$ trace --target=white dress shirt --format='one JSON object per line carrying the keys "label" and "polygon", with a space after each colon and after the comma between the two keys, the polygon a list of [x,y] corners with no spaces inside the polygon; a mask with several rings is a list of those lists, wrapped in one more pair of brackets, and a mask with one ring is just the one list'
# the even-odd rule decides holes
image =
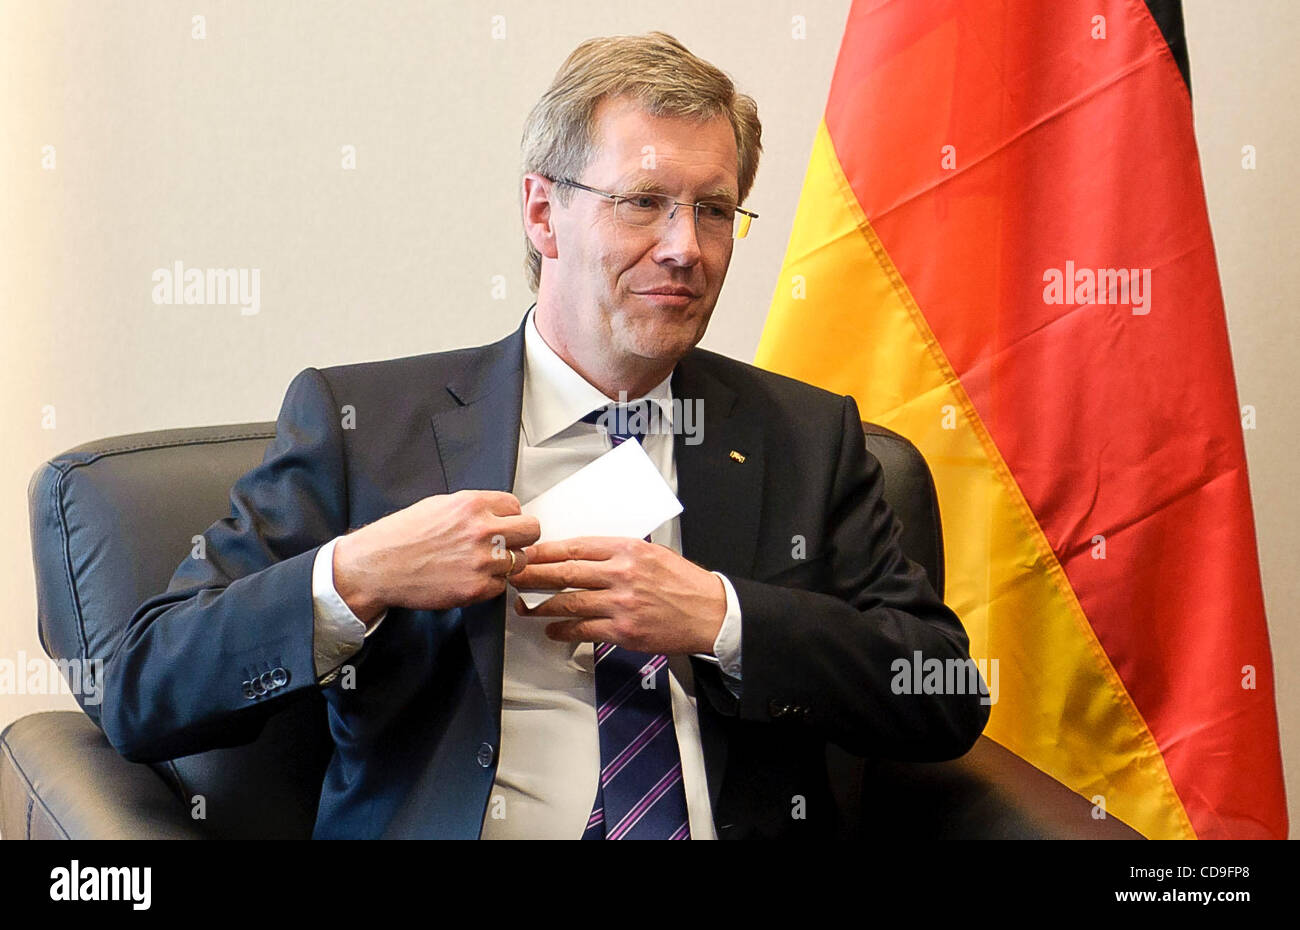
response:
{"label": "white dress shirt", "polygon": [[[501,735],[496,776],[480,835],[485,839],[580,838],[595,801],[600,760],[592,643],[554,642],[545,636],[545,627],[556,618],[521,617],[514,609],[515,589],[507,585]],[[525,326],[525,364],[519,444],[513,494],[525,503],[609,450],[613,444],[600,426],[582,422],[582,417],[612,401],[564,362],[541,337],[530,310]],[[669,686],[692,839],[716,839],[705,772],[690,659],[681,655],[668,658]],[[322,547],[313,567],[313,595],[316,621],[314,647],[317,674],[323,685],[331,682],[346,659],[359,650],[366,636],[373,635],[386,613],[367,630],[333,588],[333,541]],[[739,696],[741,685],[741,620],[738,599],[730,581],[717,572],[726,596],[726,615],[712,654],[698,657],[720,665],[727,687]],[[663,431],[644,436],[642,447],[675,493],[677,484],[672,432]],[[680,521],[675,517],[652,532],[650,541],[680,552]],[[665,427],[672,422],[670,377],[643,396],[661,407]]]}

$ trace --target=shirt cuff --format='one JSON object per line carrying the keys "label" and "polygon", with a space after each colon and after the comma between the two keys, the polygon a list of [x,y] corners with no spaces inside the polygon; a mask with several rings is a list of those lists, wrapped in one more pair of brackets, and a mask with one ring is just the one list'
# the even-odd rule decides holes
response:
{"label": "shirt cuff", "polygon": [[338,537],[321,546],[313,563],[312,584],[314,626],[313,641],[314,667],[319,684],[329,684],[336,676],[338,667],[361,649],[365,638],[372,634],[387,614],[386,609],[369,628],[352,611],[338,593],[333,580],[333,553]]}
{"label": "shirt cuff", "polygon": [[725,590],[727,606],[724,620],[714,644],[714,653],[717,657],[722,671],[736,680],[741,680],[742,638],[741,614],[738,596],[730,580],[724,575],[718,572],[713,572],[722,582]]}
{"label": "shirt cuff", "polygon": [[742,619],[738,597],[732,584],[726,576],[718,572],[711,572],[722,581],[726,598],[726,613],[721,627],[714,643],[714,655],[696,654],[696,657],[718,665],[724,677],[724,682],[734,695],[739,696],[739,684],[741,680],[742,636]]}

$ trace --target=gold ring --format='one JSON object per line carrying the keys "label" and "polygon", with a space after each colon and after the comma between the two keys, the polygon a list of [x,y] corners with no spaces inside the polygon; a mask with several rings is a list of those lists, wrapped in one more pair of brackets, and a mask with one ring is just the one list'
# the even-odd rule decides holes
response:
{"label": "gold ring", "polygon": [[505,576],[507,577],[511,576],[514,572],[517,560],[516,556],[512,548],[507,550],[507,551],[510,556],[510,565]]}

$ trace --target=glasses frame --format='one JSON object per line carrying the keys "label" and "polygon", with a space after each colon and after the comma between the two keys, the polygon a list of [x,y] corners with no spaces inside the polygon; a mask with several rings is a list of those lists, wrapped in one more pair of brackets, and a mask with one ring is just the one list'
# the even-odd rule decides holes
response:
{"label": "glasses frame", "polygon": [[[593,193],[614,201],[616,208],[619,201],[626,201],[635,196],[669,196],[652,191],[613,193],[594,188],[566,178],[552,178],[542,175],[553,183],[560,184]],[[732,239],[743,239],[747,237],[753,219],[759,218],[757,214],[736,206],[735,211],[742,216],[739,226],[735,228]],[[692,208],[692,216],[698,231],[698,212],[700,207],[708,204],[708,202],[689,203],[670,200],[673,206],[667,217],[669,222],[676,216],[677,207],[684,206]],[[624,224],[636,228],[655,228],[647,226],[641,227],[625,222]]]}

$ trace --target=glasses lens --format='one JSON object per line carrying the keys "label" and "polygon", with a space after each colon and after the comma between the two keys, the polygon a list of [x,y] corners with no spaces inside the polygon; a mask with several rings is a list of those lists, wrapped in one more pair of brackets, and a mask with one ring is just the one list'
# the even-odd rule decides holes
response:
{"label": "glasses lens", "polygon": [[629,225],[641,227],[657,226],[663,222],[671,211],[673,199],[666,195],[646,193],[621,195],[615,206],[616,218]]}
{"label": "glasses lens", "polygon": [[733,236],[735,231],[735,221],[737,214],[735,206],[727,203],[713,202],[703,202],[698,205],[698,227],[702,234],[707,234],[719,238],[729,238]]}

